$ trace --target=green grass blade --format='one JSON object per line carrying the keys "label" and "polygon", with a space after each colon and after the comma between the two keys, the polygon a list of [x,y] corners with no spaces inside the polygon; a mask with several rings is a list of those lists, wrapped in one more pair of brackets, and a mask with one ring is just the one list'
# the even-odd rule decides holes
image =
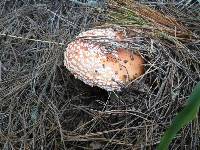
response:
{"label": "green grass blade", "polygon": [[198,113],[200,105],[200,82],[199,82],[194,89],[192,93],[189,98],[188,105],[177,115],[172,123],[172,124],[167,130],[164,134],[164,135],[161,139],[161,141],[158,147],[158,150],[167,150],[170,143],[175,136],[178,131],[184,126],[186,125],[195,118]]}
{"label": "green grass blade", "polygon": [[150,23],[144,19],[135,14],[134,11],[131,10],[124,7],[121,7],[116,11],[109,10],[108,15],[110,19],[111,19],[113,24],[128,25],[138,25],[140,26],[145,25],[149,25]]}

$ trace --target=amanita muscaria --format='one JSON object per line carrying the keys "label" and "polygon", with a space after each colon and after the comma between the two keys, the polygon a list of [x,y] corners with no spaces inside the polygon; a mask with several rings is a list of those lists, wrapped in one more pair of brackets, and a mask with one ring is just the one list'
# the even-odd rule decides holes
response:
{"label": "amanita muscaria", "polygon": [[64,64],[69,71],[77,78],[81,80],[85,83],[91,86],[97,86],[104,89],[108,91],[115,91],[113,90],[119,91],[133,80],[141,76],[144,72],[144,60],[139,54],[135,54],[131,51],[127,49],[120,46],[121,41],[123,41],[126,37],[125,31],[116,30],[112,28],[105,28],[103,29],[94,29],[83,32],[78,35],[75,40],[68,44],[68,46],[64,54]]}

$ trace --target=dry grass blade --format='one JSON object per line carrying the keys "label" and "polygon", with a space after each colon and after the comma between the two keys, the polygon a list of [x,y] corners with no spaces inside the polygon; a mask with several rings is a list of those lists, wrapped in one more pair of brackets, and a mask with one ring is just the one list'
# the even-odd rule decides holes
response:
{"label": "dry grass blade", "polygon": [[[137,3],[129,1],[128,2],[124,1],[123,4],[121,1],[115,0],[111,0],[109,1],[109,5],[111,8],[111,12],[112,10],[112,9],[117,12],[120,12],[121,10],[121,14],[122,16],[124,12],[126,14],[131,13],[132,17],[136,18],[140,18],[140,20],[144,19],[143,22],[145,22],[146,27],[150,27],[149,26],[153,27],[153,32],[157,31],[162,32],[164,32],[170,35],[175,37],[187,39],[196,38],[192,33],[191,31],[190,31],[174,18],[175,17],[165,15],[156,10],[153,9],[147,6]],[[142,24],[141,26],[139,21],[135,23],[142,27]],[[126,19],[129,19],[130,21],[134,18],[130,18],[130,17]],[[124,25],[126,25],[126,22],[124,22]]]}

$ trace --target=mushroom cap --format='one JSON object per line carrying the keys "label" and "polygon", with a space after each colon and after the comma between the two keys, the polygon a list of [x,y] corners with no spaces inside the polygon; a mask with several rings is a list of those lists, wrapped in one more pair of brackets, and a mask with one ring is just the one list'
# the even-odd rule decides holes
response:
{"label": "mushroom cap", "polygon": [[[73,42],[69,43],[67,48],[64,54],[65,59],[64,60],[64,64],[69,71],[77,78],[81,80],[85,83],[91,86],[97,86],[104,89],[108,91],[121,91],[121,88],[126,86],[129,83],[144,73],[144,67],[143,65],[144,61],[140,55],[132,53],[132,51],[124,48],[116,47],[112,47],[112,48],[105,46],[105,40],[103,41],[104,38],[99,37],[103,36],[106,37],[106,44],[110,45],[113,41],[118,42],[124,38],[125,38],[125,33],[116,31],[110,28],[107,29],[95,29],[84,32],[79,35]],[[94,40],[94,37],[100,38],[101,39],[97,40]],[[86,39],[82,37],[89,37]]]}

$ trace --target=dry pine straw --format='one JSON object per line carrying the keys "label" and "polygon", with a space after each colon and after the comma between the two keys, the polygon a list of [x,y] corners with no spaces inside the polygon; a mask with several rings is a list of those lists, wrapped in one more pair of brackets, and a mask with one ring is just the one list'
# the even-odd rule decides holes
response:
{"label": "dry pine straw", "polygon": [[[200,70],[199,66],[200,52],[198,43],[192,42],[184,44],[179,47],[175,46],[171,41],[156,39],[144,39],[139,33],[138,38],[132,39],[130,46],[134,49],[139,49],[146,62],[146,73],[138,80],[116,96],[101,89],[97,88],[92,88],[77,80],[67,71],[63,65],[63,54],[66,46],[62,46],[50,43],[38,41],[30,41],[23,39],[12,38],[8,36],[1,36],[0,56],[1,66],[0,102],[0,149],[9,149],[30,148],[37,149],[41,148],[64,149],[83,147],[92,148],[97,145],[106,149],[139,148],[149,146],[154,147],[159,141],[160,137],[165,129],[179,110],[183,107],[189,94],[197,81],[199,81],[199,74]],[[82,30],[91,27],[93,23],[103,17],[91,8],[81,7],[70,2],[61,1],[33,3],[23,3],[20,1],[11,2],[2,0],[0,7],[0,33],[33,39],[37,39],[67,44],[70,41]],[[198,119],[186,127],[177,135],[171,147],[173,149],[180,147],[181,141],[185,147],[193,149],[199,142],[199,124]]]}

